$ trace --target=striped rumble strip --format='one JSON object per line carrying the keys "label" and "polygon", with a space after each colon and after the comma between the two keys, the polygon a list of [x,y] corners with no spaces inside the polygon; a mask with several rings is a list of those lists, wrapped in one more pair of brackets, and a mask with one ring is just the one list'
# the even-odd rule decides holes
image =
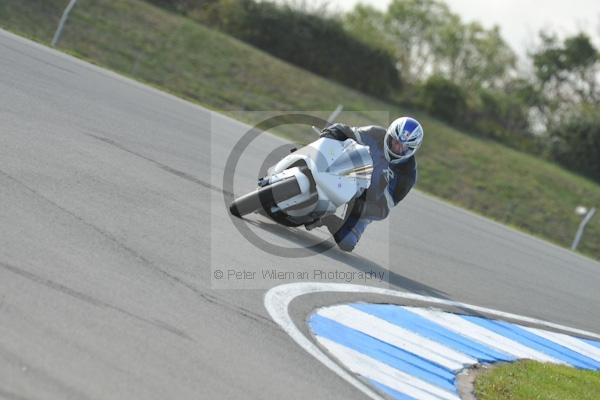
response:
{"label": "striped rumble strip", "polygon": [[561,364],[583,369],[600,370],[600,342],[498,320],[493,320],[477,316],[460,315],[432,309],[384,304],[355,303],[318,309],[309,319],[309,327],[317,342],[348,370],[360,377],[379,391],[394,399],[455,400],[460,399],[456,386],[456,376],[460,371],[479,363],[507,362],[524,359]]}

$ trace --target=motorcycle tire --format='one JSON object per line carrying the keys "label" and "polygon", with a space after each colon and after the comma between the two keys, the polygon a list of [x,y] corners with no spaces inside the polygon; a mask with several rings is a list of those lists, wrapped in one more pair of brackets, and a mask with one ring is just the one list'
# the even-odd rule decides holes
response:
{"label": "motorcycle tire", "polygon": [[276,203],[289,199],[301,193],[300,188],[295,178],[291,177],[277,182],[271,185],[265,186],[238,198],[233,201],[229,208],[232,215],[239,217],[252,213],[261,209],[268,210]]}

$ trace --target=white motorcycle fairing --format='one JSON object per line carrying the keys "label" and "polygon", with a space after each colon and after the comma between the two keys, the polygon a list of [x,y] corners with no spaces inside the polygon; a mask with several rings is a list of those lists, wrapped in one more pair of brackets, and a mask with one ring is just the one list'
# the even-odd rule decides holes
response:
{"label": "white motorcycle fairing", "polygon": [[[342,142],[337,140],[326,138],[321,138],[285,157],[268,171],[268,180],[270,184],[289,177],[294,176],[300,188],[300,193],[293,197],[276,201],[275,206],[281,211],[292,217],[301,218],[308,215],[312,220],[325,215],[334,213],[339,208],[362,194],[370,185],[372,170],[372,159],[367,146],[361,145],[351,139]],[[310,174],[305,174],[306,168],[302,169],[299,165],[308,167]]]}
{"label": "white motorcycle fairing", "polygon": [[351,139],[340,141],[328,138],[320,138],[314,142],[289,154],[268,170],[267,176],[258,180],[259,189],[237,198],[230,205],[230,212],[235,216],[240,217],[253,212],[260,212],[267,215],[278,223],[289,226],[297,226],[310,224],[327,215],[333,214],[341,207],[351,202],[370,187],[373,168],[373,162],[367,146],[362,145]]}

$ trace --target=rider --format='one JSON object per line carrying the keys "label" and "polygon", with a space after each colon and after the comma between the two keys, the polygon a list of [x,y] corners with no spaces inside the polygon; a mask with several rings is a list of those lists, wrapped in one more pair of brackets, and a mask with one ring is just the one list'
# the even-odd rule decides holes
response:
{"label": "rider", "polygon": [[338,123],[332,125],[322,130],[321,136],[342,141],[352,139],[363,145],[368,146],[373,162],[373,170],[370,187],[358,198],[354,202],[346,214],[347,217],[345,221],[334,215],[321,219],[320,224],[311,226],[311,229],[320,225],[325,225],[331,233],[339,247],[345,251],[352,251],[369,223],[375,220],[382,220],[386,218],[393,207],[405,197],[416,182],[417,168],[414,155],[422,143],[424,133],[421,124],[415,119],[408,117],[401,117],[392,122],[388,129],[379,126],[351,127]]}

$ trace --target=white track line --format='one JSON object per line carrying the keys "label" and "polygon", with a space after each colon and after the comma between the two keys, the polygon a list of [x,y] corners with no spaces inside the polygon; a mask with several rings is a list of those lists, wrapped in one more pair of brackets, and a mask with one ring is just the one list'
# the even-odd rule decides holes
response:
{"label": "white track line", "polygon": [[467,366],[477,364],[478,360],[410,331],[347,305],[342,305],[320,309],[317,314],[332,320],[389,344],[407,351],[455,372]]}
{"label": "white track line", "polygon": [[[338,375],[370,398],[376,400],[385,400],[379,394],[342,368],[328,356],[313,342],[305,336],[296,326],[288,312],[289,303],[296,297],[305,293],[299,286],[289,291],[282,287],[287,285],[282,285],[271,289],[266,293],[264,302],[267,310],[275,322],[302,348]],[[278,288],[284,289],[279,292]]]}

